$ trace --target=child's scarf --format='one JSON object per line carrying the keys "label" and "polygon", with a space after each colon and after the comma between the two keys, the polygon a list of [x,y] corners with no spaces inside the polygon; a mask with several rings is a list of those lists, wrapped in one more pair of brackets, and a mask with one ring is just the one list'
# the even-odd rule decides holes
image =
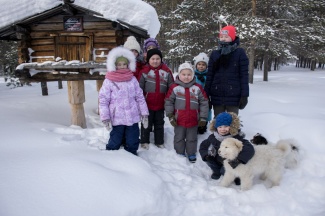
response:
{"label": "child's scarf", "polygon": [[107,72],[105,78],[115,82],[131,81],[129,80],[131,80],[133,76],[133,72],[129,69],[119,69],[121,70],[117,70],[114,72]]}
{"label": "child's scarf", "polygon": [[218,44],[218,50],[222,51],[221,52],[221,55],[227,55],[234,51],[237,47],[237,43],[232,42],[228,42],[220,41],[219,39]]}

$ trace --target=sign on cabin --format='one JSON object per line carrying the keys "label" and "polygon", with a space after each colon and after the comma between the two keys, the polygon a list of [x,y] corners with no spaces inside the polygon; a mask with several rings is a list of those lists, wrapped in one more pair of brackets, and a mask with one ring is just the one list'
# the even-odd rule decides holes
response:
{"label": "sign on cabin", "polygon": [[82,32],[83,30],[83,21],[81,16],[67,16],[63,17],[64,30],[67,31]]}

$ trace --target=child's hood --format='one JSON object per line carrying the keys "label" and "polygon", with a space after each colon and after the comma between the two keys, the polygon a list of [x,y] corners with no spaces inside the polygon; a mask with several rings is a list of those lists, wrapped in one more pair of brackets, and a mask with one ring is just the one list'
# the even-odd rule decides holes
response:
{"label": "child's hood", "polygon": [[136,68],[136,60],[134,55],[129,49],[122,47],[115,47],[108,53],[107,60],[107,71],[110,72],[116,71],[116,67],[115,63],[117,58],[122,56],[128,59],[129,63],[128,67],[131,71],[135,72]]}

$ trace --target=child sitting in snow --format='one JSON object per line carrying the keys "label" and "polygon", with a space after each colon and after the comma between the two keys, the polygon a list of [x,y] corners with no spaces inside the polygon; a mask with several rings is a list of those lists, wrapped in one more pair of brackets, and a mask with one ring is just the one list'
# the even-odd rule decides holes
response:
{"label": "child sitting in snow", "polygon": [[[211,168],[213,172],[211,178],[216,180],[220,178],[220,176],[224,174],[223,160],[217,153],[221,143],[225,139],[231,137],[235,138],[239,140],[243,143],[243,150],[239,153],[238,158],[228,163],[235,169],[240,163],[246,164],[253,156],[255,152],[253,145],[247,140],[238,134],[240,127],[240,121],[236,113],[228,112],[223,112],[217,115],[216,119],[211,122],[210,126],[213,133],[207,139],[203,141],[200,145],[199,151],[202,159]],[[240,182],[237,177],[234,182],[238,185]]]}
{"label": "child sitting in snow", "polygon": [[[196,83],[200,84],[204,89],[204,87],[206,82],[206,78],[208,70],[207,70],[209,58],[205,53],[198,53],[200,54],[193,58],[194,62],[194,70],[196,79]],[[212,117],[212,113],[211,109],[209,109],[209,113],[206,124],[203,126],[199,126],[198,128],[198,132],[199,134],[203,134],[205,133],[207,129],[207,125],[209,121],[210,121]]]}
{"label": "child sitting in snow", "polygon": [[136,69],[135,62],[135,57],[131,51],[122,47],[116,47],[109,52],[107,59],[107,71],[104,82],[99,92],[99,100],[100,118],[108,130],[112,129],[110,134],[110,138],[106,146],[106,150],[118,150],[122,144],[122,140],[125,131],[126,141],[126,145],[124,149],[136,155],[139,145],[139,129],[138,122],[142,122],[144,128],[148,127],[148,117],[149,113],[142,89],[141,89],[137,80],[133,75],[133,73]]}
{"label": "child sitting in snow", "polygon": [[197,133],[198,127],[206,125],[208,114],[208,99],[204,91],[202,86],[196,83],[192,66],[188,63],[182,63],[179,67],[175,83],[170,88],[165,99],[165,108],[166,114],[169,119],[172,126],[174,126],[174,148],[177,154],[183,155],[187,154],[189,161],[194,163],[196,161],[197,143],[198,138]]}

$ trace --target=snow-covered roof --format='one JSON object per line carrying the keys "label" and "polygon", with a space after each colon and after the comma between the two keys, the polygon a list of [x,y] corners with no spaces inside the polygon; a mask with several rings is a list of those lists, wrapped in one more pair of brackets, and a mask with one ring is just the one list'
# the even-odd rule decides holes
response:
{"label": "snow-covered roof", "polygon": [[[73,4],[99,13],[103,15],[103,18],[114,21],[121,21],[140,28],[146,30],[151,37],[155,38],[158,33],[160,28],[160,24],[156,10],[150,5],[140,0],[91,0],[93,1],[85,0],[75,0]],[[1,7],[0,12],[1,12],[0,21],[0,29],[9,25],[12,25],[20,21],[56,7],[65,3],[63,0],[14,0],[9,1],[7,0],[0,0]]]}

